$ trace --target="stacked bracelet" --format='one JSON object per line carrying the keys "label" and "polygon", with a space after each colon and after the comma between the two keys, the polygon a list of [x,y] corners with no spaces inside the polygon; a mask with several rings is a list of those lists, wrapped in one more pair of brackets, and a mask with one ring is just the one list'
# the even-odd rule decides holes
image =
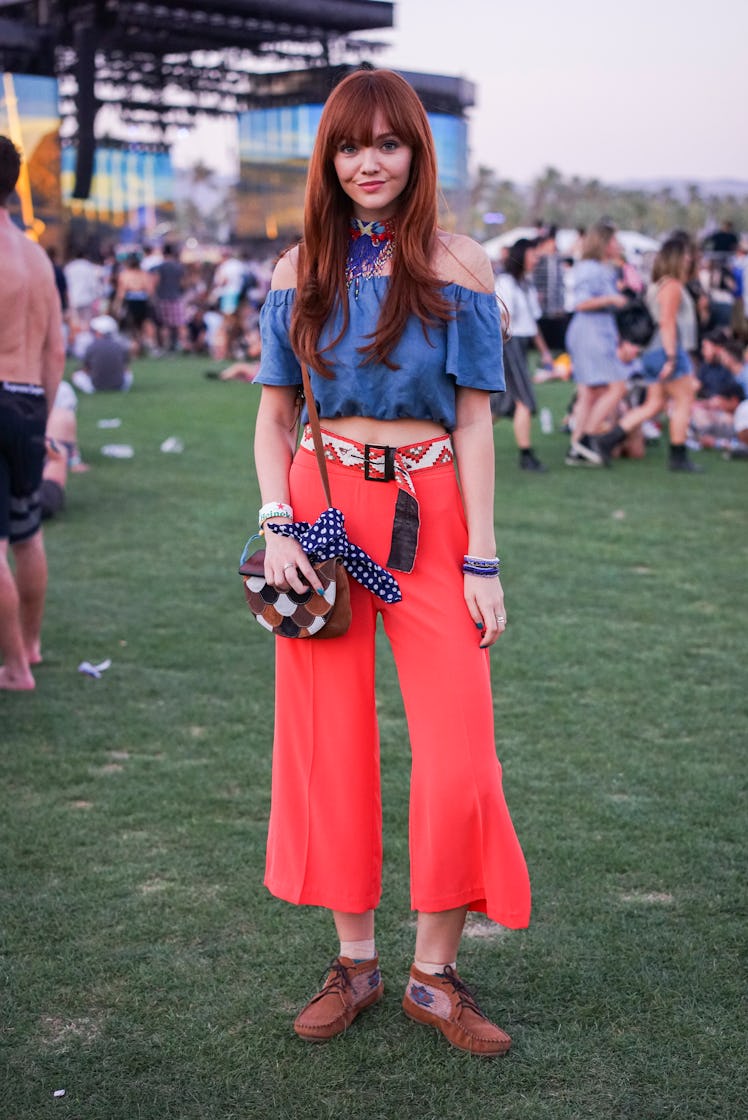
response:
{"label": "stacked bracelet", "polygon": [[488,578],[495,578],[499,576],[500,570],[500,561],[498,556],[490,559],[465,555],[463,565],[463,573]]}
{"label": "stacked bracelet", "polygon": [[293,521],[293,510],[288,504],[280,502],[271,502],[263,505],[259,511],[258,518],[258,523],[260,528],[266,520],[270,518],[286,518]]}

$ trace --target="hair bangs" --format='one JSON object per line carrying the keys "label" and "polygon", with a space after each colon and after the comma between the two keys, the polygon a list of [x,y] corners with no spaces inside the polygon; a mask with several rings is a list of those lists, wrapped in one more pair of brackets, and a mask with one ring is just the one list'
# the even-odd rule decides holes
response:
{"label": "hair bangs", "polygon": [[410,86],[397,74],[387,71],[357,71],[345,78],[334,90],[326,106],[327,122],[326,144],[328,157],[332,156],[342,143],[352,140],[370,147],[376,139],[374,132],[377,116],[383,118],[389,130],[403,142],[414,149],[422,147],[424,134],[429,128],[427,117],[419,99]]}

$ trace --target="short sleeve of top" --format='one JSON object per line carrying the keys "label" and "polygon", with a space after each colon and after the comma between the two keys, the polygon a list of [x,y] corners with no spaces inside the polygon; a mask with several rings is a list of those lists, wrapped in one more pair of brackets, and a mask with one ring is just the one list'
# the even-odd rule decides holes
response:
{"label": "short sleeve of top", "polygon": [[500,309],[494,294],[478,292],[456,285],[445,287],[445,294],[455,301],[456,313],[455,318],[447,323],[447,352],[446,373],[454,377],[457,385],[490,391],[504,391],[505,385],[503,370],[503,348]]}
{"label": "short sleeve of top", "polygon": [[572,279],[574,306],[593,298],[615,294],[616,292],[615,277],[612,269],[595,260],[585,260],[577,263],[574,267]]}
{"label": "short sleeve of top", "polygon": [[289,336],[291,314],[295,297],[295,289],[271,289],[260,311],[261,351],[261,361],[260,370],[255,380],[261,383],[276,386],[293,386],[302,384],[301,366],[290,345]]}
{"label": "short sleeve of top", "polygon": [[[376,277],[360,281],[358,291],[351,290],[348,297],[349,327],[342,339],[327,352],[335,375],[331,380],[312,373],[312,383],[321,417],[364,416],[385,420],[406,418],[432,420],[452,431],[456,423],[456,386],[492,391],[504,390],[500,310],[494,295],[447,284],[442,290],[453,306],[453,317],[446,322],[429,326],[425,332],[419,319],[411,316],[391,356],[395,370],[375,362],[363,363],[359,349],[371,340],[386,292],[387,277]],[[296,290],[272,289],[268,295],[260,315],[262,350],[260,369],[255,379],[256,383],[277,386],[295,386],[301,383],[301,368],[287,338]],[[340,332],[343,311],[335,313],[321,335],[322,347]]]}

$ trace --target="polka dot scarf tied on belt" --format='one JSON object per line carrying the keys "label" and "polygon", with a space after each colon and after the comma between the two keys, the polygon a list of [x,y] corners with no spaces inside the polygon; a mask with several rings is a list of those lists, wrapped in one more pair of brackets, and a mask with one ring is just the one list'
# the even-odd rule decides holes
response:
{"label": "polka dot scarf tied on belt", "polygon": [[242,577],[249,609],[263,628],[279,636],[294,638],[336,637],[345,633],[350,626],[351,612],[348,573],[366,588],[388,603],[399,602],[402,597],[397,580],[360,548],[348,540],[342,511],[332,506],[327,468],[317,412],[307,368],[302,364],[304,389],[320,472],[328,507],[313,524],[302,522],[266,525],[275,533],[294,537],[299,542],[315,568],[322,594],[310,587],[299,593],[292,589],[282,590],[267,583],[264,573],[265,549],[259,548],[251,553],[251,544],[260,537],[256,533],[246,544],[241,558],[239,572]]}

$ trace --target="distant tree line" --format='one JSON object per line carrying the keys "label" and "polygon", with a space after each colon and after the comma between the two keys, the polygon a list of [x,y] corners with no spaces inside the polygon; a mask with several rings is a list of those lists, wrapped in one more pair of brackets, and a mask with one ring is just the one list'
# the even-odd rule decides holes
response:
{"label": "distant tree line", "polygon": [[[504,229],[532,225],[538,221],[566,228],[586,228],[603,215],[610,217],[621,228],[635,229],[652,236],[660,236],[676,228],[683,228],[698,236],[730,219],[737,231],[748,231],[748,196],[703,194],[700,186],[691,183],[683,191],[665,187],[654,190],[622,188],[578,176],[566,177],[554,167],[548,167],[528,188],[502,178],[492,169],[482,166],[478,169],[472,192],[472,234],[480,240],[486,240]],[[500,225],[484,221],[485,215],[503,214],[504,220]]]}

